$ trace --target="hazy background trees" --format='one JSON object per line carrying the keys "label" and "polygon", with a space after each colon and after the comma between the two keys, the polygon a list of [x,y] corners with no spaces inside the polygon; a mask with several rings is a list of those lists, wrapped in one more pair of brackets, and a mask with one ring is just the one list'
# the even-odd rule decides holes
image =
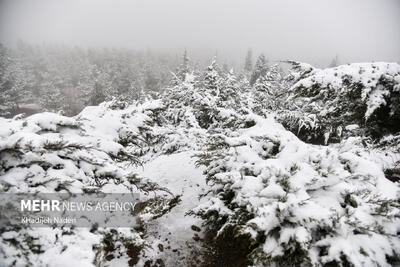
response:
{"label": "hazy background trees", "polygon": [[62,111],[67,115],[75,115],[86,105],[96,105],[114,96],[122,96],[136,99],[141,91],[159,91],[170,83],[171,73],[178,66],[175,58],[169,55],[152,52],[141,52],[124,49],[104,48],[84,48],[59,45],[32,45],[19,41],[16,47],[10,48],[0,44],[0,115],[13,115],[20,112],[31,113],[38,111]]}
{"label": "hazy background trees", "polygon": [[[77,114],[86,106],[97,105],[114,97],[129,99],[138,99],[146,94],[157,94],[186,80],[186,75],[193,74],[197,77],[202,77],[201,83],[215,95],[221,94],[221,88],[231,88],[234,79],[237,91],[252,88],[260,97],[255,104],[262,108],[266,106],[273,108],[277,105],[267,101],[264,96],[273,99],[287,89],[284,77],[289,73],[282,62],[269,62],[264,54],[259,55],[253,65],[253,54],[252,49],[248,50],[240,67],[229,65],[224,59],[221,63],[217,55],[213,59],[207,58],[191,59],[189,52],[184,50],[182,55],[172,55],[149,51],[140,51],[118,48],[86,48],[52,44],[34,45],[19,41],[15,47],[7,47],[0,44],[0,116],[11,117],[21,113],[28,115],[42,111],[60,112],[65,115],[72,116]],[[338,62],[336,55],[334,65]]]}

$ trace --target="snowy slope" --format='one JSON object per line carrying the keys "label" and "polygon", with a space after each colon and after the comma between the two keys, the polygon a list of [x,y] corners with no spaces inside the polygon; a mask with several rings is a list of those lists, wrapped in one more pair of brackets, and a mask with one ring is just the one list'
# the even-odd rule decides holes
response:
{"label": "snowy slope", "polygon": [[[151,177],[151,180],[167,188],[173,193],[180,196],[180,203],[167,214],[151,222],[148,226],[146,238],[159,252],[159,257],[163,259],[166,266],[188,266],[196,261],[200,257],[203,250],[201,242],[195,241],[193,238],[196,233],[202,239],[203,233],[192,230],[192,226],[201,227],[202,221],[200,218],[187,215],[191,210],[207,200],[206,198],[199,199],[199,196],[203,194],[209,189],[205,183],[205,179],[202,173],[202,168],[196,168],[194,164],[196,160],[192,158],[194,152],[183,152],[177,154],[166,156],[161,156],[154,160],[144,165],[142,170],[140,167],[137,172],[144,177]],[[163,252],[158,248],[161,243]],[[157,240],[162,240],[159,244]]]}

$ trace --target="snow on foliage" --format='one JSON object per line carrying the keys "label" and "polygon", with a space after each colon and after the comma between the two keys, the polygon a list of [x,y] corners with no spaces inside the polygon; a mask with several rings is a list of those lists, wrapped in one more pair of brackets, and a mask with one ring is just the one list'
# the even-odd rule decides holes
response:
{"label": "snow on foliage", "polygon": [[[133,171],[135,166],[141,163],[137,156],[119,143],[121,139],[120,133],[127,129],[126,124],[133,112],[135,116],[128,126],[130,130],[139,135],[148,118],[144,112],[158,108],[156,103],[149,102],[142,106],[133,105],[124,112],[111,110],[112,102],[98,107],[89,107],[74,119],[51,113],[36,114],[25,119],[0,119],[0,138],[0,193],[53,193],[57,192],[86,193],[93,192],[116,193],[140,193],[143,210],[139,212],[136,222],[132,229],[125,229],[112,230],[100,227],[86,228],[67,227],[43,229],[17,225],[13,226],[1,225],[0,230],[0,254],[1,262],[7,265],[64,266],[70,265],[72,261],[64,261],[63,259],[75,260],[79,266],[91,266],[94,261],[100,264],[105,261],[112,263],[118,252],[125,256],[117,261],[144,265],[144,259],[153,253],[151,247],[142,237],[143,233],[142,226],[154,218],[161,216],[175,205],[176,199],[168,190],[145,178],[137,176]],[[120,121],[123,116],[126,120]]]}
{"label": "snow on foliage", "polygon": [[[249,101],[247,93],[238,86],[244,82],[237,78],[233,72],[222,74],[219,73],[219,68],[214,59],[205,71],[203,77],[199,77],[191,73],[187,74],[185,80],[181,83],[167,90],[164,96],[164,102],[167,109],[165,115],[170,122],[181,127],[191,127],[198,130],[200,134],[204,136],[205,130],[217,127],[235,127],[236,120],[227,114],[236,114],[231,110],[238,110],[241,114],[250,112],[246,106]],[[197,135],[198,138],[203,139],[201,136]]]}
{"label": "snow on foliage", "polygon": [[254,104],[253,111],[258,114],[262,114],[266,112],[276,111],[277,109],[281,108],[281,96],[286,93],[287,89],[284,83],[285,77],[284,78],[282,72],[280,69],[278,64],[275,64],[269,67],[265,75],[259,77],[256,81],[254,85]]}
{"label": "snow on foliage", "polygon": [[319,266],[333,263],[343,265],[350,263],[356,266],[390,266],[388,259],[397,256],[400,243],[398,236],[400,211],[398,203],[399,189],[397,185],[385,179],[381,166],[375,163],[368,157],[345,150],[314,146],[303,143],[271,118],[266,119],[254,116],[255,126],[235,131],[210,135],[208,150],[199,155],[198,163],[207,166],[205,173],[208,181],[212,186],[213,199],[198,207],[194,212],[202,217],[210,228],[217,232],[217,238],[231,232],[236,236],[246,236],[249,240],[248,256],[252,264],[259,266],[276,263],[283,266],[306,265]]}
{"label": "snow on foliage", "polygon": [[[354,63],[326,69],[320,69],[301,67],[299,63],[295,65],[300,73],[297,82],[291,87],[291,100],[290,111],[284,111],[280,121],[291,130],[296,133],[304,140],[319,143],[326,143],[330,141],[339,141],[342,136],[366,134],[375,138],[379,138],[388,133],[394,133],[399,131],[400,109],[399,101],[400,91],[400,66],[396,63]],[[354,133],[347,131],[347,126],[357,124],[361,127]]]}

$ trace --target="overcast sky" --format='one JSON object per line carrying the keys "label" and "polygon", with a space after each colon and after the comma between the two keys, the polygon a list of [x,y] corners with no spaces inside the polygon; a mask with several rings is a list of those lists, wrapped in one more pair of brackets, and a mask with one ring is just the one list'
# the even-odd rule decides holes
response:
{"label": "overcast sky", "polygon": [[247,49],[252,47],[255,55],[263,51],[270,60],[285,59],[296,59],[319,65],[327,64],[337,53],[341,62],[381,61],[400,61],[400,0],[277,0],[273,1],[257,0],[106,0],[0,0],[0,41],[7,44],[13,44],[19,38],[25,41],[36,43],[51,42],[90,46],[111,46],[168,51],[175,53],[186,48],[194,54],[217,54],[232,62],[243,60]]}

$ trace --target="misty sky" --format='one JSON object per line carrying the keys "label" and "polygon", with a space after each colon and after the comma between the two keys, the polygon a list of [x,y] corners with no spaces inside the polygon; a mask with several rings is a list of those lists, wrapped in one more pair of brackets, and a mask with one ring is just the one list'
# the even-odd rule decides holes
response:
{"label": "misty sky", "polygon": [[256,55],[262,51],[270,60],[287,59],[300,60],[318,65],[327,65],[337,53],[341,62],[382,61],[400,61],[400,0],[277,0],[273,1],[261,0],[133,0],[24,0],[0,0],[0,41],[9,45],[14,43],[18,39],[35,43],[62,43],[87,46],[110,46],[140,49],[150,49],[159,51],[177,53],[186,47],[191,54],[212,55],[216,54],[231,63],[242,62],[247,49],[251,47]]}

